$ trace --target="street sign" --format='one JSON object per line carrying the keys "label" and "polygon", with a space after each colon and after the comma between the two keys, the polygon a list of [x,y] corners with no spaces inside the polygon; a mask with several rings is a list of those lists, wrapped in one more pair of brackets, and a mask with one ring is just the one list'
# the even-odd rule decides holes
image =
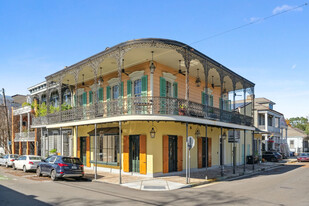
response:
{"label": "street sign", "polygon": [[195,139],[191,136],[189,136],[187,140],[187,146],[190,151],[195,145]]}

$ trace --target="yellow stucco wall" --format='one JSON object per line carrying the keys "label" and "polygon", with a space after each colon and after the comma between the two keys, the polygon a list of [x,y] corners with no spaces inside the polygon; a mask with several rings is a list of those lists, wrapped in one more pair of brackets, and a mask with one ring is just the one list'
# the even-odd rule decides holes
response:
{"label": "yellow stucco wall", "polygon": [[[163,135],[172,135],[183,136],[183,170],[186,166],[186,124],[178,122],[167,122],[133,121],[122,122],[122,140],[124,135],[146,135],[147,137],[146,142],[147,146],[147,174],[156,173],[161,173],[163,170]],[[220,141],[221,129],[216,127],[208,126],[207,132],[207,136],[212,139],[212,166],[220,166]],[[188,124],[188,135],[195,137],[195,146],[191,151],[191,168],[198,168],[198,161],[197,140],[195,134],[197,127],[200,131],[201,137],[205,137],[205,125],[202,126],[194,124]],[[224,161],[225,165],[232,165],[232,144],[228,142],[228,138],[226,138],[224,142]],[[237,150],[236,154],[237,158],[237,164],[242,164],[243,162],[242,150],[244,138],[244,131],[239,132],[241,136],[240,143],[236,143]],[[78,136],[89,136],[88,133],[94,129],[94,125],[90,125],[86,126],[78,126]],[[246,151],[246,155],[252,154],[252,134],[249,130],[246,134],[246,150],[250,147],[250,152]],[[97,128],[106,127],[118,127],[118,123],[111,123],[107,124],[98,124]],[[157,132],[155,138],[151,138],[149,133],[152,127],[153,124]],[[77,139],[74,129],[74,155],[77,156]],[[91,159],[94,160],[94,141],[91,139]],[[227,133],[227,129],[223,129],[223,133]]]}

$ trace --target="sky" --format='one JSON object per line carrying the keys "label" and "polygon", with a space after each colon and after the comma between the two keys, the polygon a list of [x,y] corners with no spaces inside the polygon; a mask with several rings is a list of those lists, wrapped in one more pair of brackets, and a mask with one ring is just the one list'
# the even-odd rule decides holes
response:
{"label": "sky", "polygon": [[[256,84],[255,89],[255,96],[268,98],[277,104],[273,108],[284,114],[286,118],[309,115],[309,49],[309,5],[281,14],[279,13],[294,7],[305,4],[307,0],[300,1],[296,0],[218,0],[214,1],[202,0],[153,1],[143,0],[119,1],[115,0],[111,1],[49,0],[30,0],[24,1],[20,0],[10,1],[0,0],[0,88],[5,88],[7,95],[22,94],[28,94],[27,88],[45,80],[46,76],[104,50],[106,48],[128,40],[143,38],[164,38],[176,40],[190,45],[201,52],[217,61]],[[250,23],[254,24],[220,35],[216,34]],[[263,19],[274,14],[274,17]]]}

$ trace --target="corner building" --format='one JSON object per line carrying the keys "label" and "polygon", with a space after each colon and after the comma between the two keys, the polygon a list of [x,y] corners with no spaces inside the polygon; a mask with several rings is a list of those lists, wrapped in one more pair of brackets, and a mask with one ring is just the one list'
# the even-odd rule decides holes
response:
{"label": "corner building", "polygon": [[[236,110],[233,102],[240,100],[246,101],[249,95],[254,98],[254,84],[219,63],[187,45],[176,41],[164,39],[139,39],[125,42],[104,50],[104,51],[63,69],[46,77],[45,89],[30,96],[39,105],[46,104],[47,112],[33,118],[32,128],[41,129],[41,153],[46,156],[55,148],[59,154],[76,156],[81,158],[86,167],[96,167],[101,171],[119,172],[120,167],[125,174],[156,176],[168,174],[185,172],[187,158],[186,137],[191,136],[195,138],[195,146],[191,151],[191,171],[200,170],[210,167],[216,167],[235,164],[244,164],[246,156],[253,153],[254,132],[253,119],[253,108],[249,107],[241,111]],[[58,131],[53,136],[50,131]]]}

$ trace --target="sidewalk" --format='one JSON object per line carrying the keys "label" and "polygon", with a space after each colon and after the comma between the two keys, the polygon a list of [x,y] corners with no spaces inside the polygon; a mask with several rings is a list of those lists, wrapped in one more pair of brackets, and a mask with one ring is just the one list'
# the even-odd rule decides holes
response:
{"label": "sidewalk", "polygon": [[[156,178],[139,176],[126,175],[122,175],[122,182],[121,186],[123,186],[139,190],[154,191],[163,191],[179,189],[189,187],[193,187],[198,185],[207,184],[215,181],[219,181],[236,178],[242,177],[255,174],[264,171],[273,169],[282,166],[287,163],[297,162],[296,159],[288,159],[277,163],[271,162],[267,162],[254,165],[254,172],[252,164],[247,164],[244,173],[244,166],[242,165],[236,167],[235,175],[233,172],[233,167],[229,166],[224,166],[224,176],[222,177],[220,168],[216,168],[200,169],[199,171],[191,173],[190,184],[186,184],[186,175],[184,174],[175,175],[171,176],[157,177]],[[119,184],[119,174],[100,172],[98,172],[97,179],[95,181],[108,183],[113,184]],[[85,177],[94,180],[94,171],[89,169],[85,170]]]}

